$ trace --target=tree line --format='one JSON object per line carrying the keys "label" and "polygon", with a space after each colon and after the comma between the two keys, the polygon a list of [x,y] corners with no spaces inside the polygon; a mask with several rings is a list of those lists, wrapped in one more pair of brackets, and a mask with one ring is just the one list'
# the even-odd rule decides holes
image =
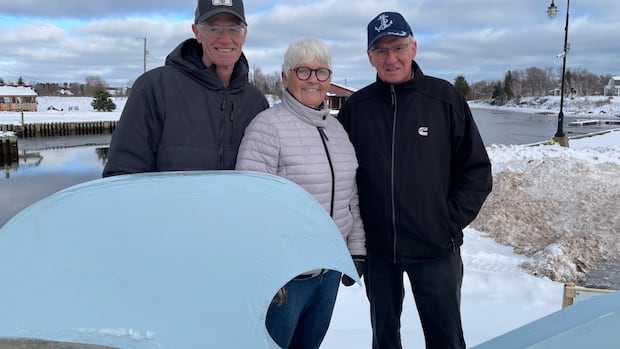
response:
{"label": "tree line", "polygon": [[[484,80],[469,85],[464,76],[457,76],[454,82],[455,87],[469,100],[491,100],[494,104],[502,105],[511,100],[527,97],[538,97],[548,95],[559,95],[561,87],[561,73],[549,68],[543,69],[536,67],[532,67],[520,70],[508,70],[503,80]],[[565,96],[581,96],[602,95],[605,87],[613,75],[596,75],[585,69],[567,69],[564,78],[564,90]]]}
{"label": "tree line", "polygon": [[[27,86],[31,87],[36,91],[39,96],[63,96],[94,97],[99,91],[107,91],[111,89],[103,78],[99,76],[88,76],[83,83],[75,82],[68,83],[70,82],[59,83],[55,82],[51,83],[47,82],[35,83],[31,85],[26,85],[22,77],[19,77],[15,84],[7,83],[0,77],[0,86],[6,85]],[[119,91],[118,95],[124,95],[128,94],[128,89],[118,89]]]}
{"label": "tree line", "polygon": [[[94,97],[101,91],[112,91],[115,96],[127,96],[131,91],[131,87],[123,88],[111,88],[108,84],[102,77],[95,75],[86,77],[84,82],[65,82],[61,83],[55,82],[49,82],[35,83],[31,85],[26,85],[22,77],[19,77],[16,83],[6,83],[0,76],[0,86],[7,85],[30,86],[36,91],[39,96],[65,96],[88,97]],[[249,78],[250,82],[257,86],[264,94],[278,95],[280,98],[282,94],[282,81],[278,72],[267,74],[263,73],[261,69],[255,67],[249,74]]]}
{"label": "tree line", "polygon": [[[554,94],[559,94],[561,78],[561,70],[543,69],[536,67],[532,67],[520,70],[509,70],[502,80],[485,80],[469,84],[464,76],[460,75],[455,78],[454,85],[468,100],[479,99],[490,100],[500,105],[508,101],[525,97],[536,97]],[[84,82],[44,83],[36,83],[32,86],[39,96],[61,96],[65,95],[94,97],[99,91],[107,91],[114,90],[114,96],[127,96],[131,91],[131,87],[123,88],[110,88],[104,79],[99,76],[87,76]],[[596,75],[585,69],[567,69],[565,76],[565,95],[602,95],[605,87],[613,75]],[[249,80],[265,94],[282,97],[282,81],[279,71],[269,74],[263,73],[260,68],[254,67],[249,74]],[[25,85],[21,77],[17,80],[17,85]],[[0,76],[0,86],[6,84]]]}

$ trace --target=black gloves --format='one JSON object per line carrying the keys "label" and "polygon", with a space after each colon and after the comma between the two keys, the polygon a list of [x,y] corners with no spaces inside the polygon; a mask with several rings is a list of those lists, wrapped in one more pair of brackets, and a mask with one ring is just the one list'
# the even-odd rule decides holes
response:
{"label": "black gloves", "polygon": [[288,295],[287,291],[285,287],[281,287],[274,296],[271,302],[270,306],[280,306],[284,304],[287,300],[287,295]]}
{"label": "black gloves", "polygon": [[[366,272],[366,256],[359,256],[355,255],[357,256],[352,256],[355,267],[359,277],[361,278]],[[342,284],[347,287],[352,285],[356,282],[353,279],[346,275],[342,275]]]}

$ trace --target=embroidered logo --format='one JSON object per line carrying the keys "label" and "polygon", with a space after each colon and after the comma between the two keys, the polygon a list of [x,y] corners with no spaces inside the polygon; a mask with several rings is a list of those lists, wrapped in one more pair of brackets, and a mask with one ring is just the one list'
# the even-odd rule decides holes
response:
{"label": "embroidered logo", "polygon": [[212,5],[215,6],[233,6],[232,1],[233,0],[212,0]]}
{"label": "embroidered logo", "polygon": [[424,126],[418,128],[418,133],[420,136],[427,137],[429,132],[428,127]]}
{"label": "embroidered logo", "polygon": [[402,31],[394,32],[388,32],[388,34],[386,35],[390,35],[402,37],[407,36],[407,33],[408,32],[400,30]]}
{"label": "embroidered logo", "polygon": [[388,16],[385,14],[381,14],[377,19],[380,23],[381,24],[377,27],[375,27],[376,32],[380,32],[387,29],[388,28],[393,24],[393,20],[389,20]]}

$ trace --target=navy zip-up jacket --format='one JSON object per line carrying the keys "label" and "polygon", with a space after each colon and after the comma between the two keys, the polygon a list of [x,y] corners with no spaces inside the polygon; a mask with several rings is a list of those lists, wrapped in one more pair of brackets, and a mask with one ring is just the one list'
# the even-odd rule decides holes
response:
{"label": "navy zip-up jacket", "polygon": [[229,86],[225,87],[217,76],[214,67],[205,67],[202,61],[202,48],[195,39],[188,39],[182,43],[167,56],[165,65],[147,72],[136,80],[111,141],[107,163],[103,172],[103,177],[121,174],[146,172],[186,170],[211,170],[234,169],[238,149],[245,129],[254,116],[269,106],[266,99],[259,89],[248,82],[249,66],[243,54],[235,66]]}
{"label": "navy zip-up jacket", "polygon": [[398,85],[384,84],[380,79],[350,96],[339,113],[339,119],[345,127],[356,150],[359,163],[357,178],[361,215],[366,231],[367,252],[398,263],[410,263],[434,259],[452,252],[463,243],[463,229],[475,218],[492,187],[491,163],[465,98],[449,82],[424,75],[418,65],[412,62],[414,75],[411,80]]}

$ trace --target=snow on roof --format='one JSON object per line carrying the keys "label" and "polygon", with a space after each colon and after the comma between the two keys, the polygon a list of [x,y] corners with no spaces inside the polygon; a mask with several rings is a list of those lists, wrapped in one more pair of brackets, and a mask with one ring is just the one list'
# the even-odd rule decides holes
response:
{"label": "snow on roof", "polygon": [[357,89],[343,85],[336,83],[332,82],[330,83],[336,87],[351,91],[352,92],[356,92],[357,90]]}
{"label": "snow on roof", "polygon": [[0,86],[0,96],[37,96],[37,94],[31,87],[21,86]]}

